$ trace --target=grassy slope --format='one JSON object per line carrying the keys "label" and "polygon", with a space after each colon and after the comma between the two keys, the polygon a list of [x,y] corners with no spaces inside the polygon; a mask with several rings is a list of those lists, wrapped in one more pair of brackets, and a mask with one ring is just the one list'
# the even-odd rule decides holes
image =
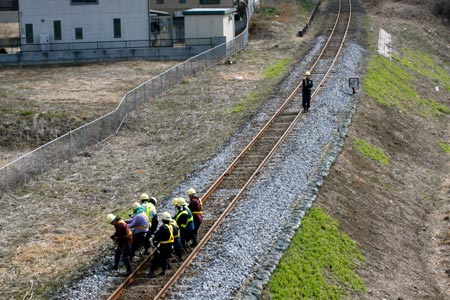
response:
{"label": "grassy slope", "polygon": [[[314,208],[305,218],[289,249],[269,283],[269,291],[272,299],[342,299],[352,294],[354,299],[360,299],[360,292],[365,290],[363,280],[355,274],[364,269],[363,264],[354,262],[362,261],[359,251],[354,244],[346,235],[339,231],[336,221],[325,215],[321,209]],[[436,57],[429,47],[422,50],[403,48],[391,61],[374,53],[368,64],[363,86],[365,94],[381,108],[389,110],[396,109],[398,113],[418,117],[423,121],[437,124],[446,120],[450,110],[449,104],[444,102],[446,96],[450,96],[449,64],[442,58]],[[391,163],[383,145],[373,145],[366,140],[377,140],[380,136],[369,136],[374,133],[359,132],[365,139],[350,135],[347,144],[353,144],[355,151],[348,155],[367,157],[367,164],[381,164],[389,167]],[[443,94],[442,99],[433,98],[433,94],[420,89],[421,83],[431,87],[439,86]],[[450,148],[448,143],[437,139],[432,146],[439,155],[438,147],[444,153],[448,153]],[[319,198],[318,205],[333,209],[323,202],[329,197],[331,183],[327,187],[324,197]],[[337,185],[331,193],[339,193],[340,189]],[[335,260],[340,260],[342,264],[335,264]],[[443,161],[448,161],[444,154]],[[427,194],[422,196],[427,200]],[[349,274],[344,277],[339,274]],[[359,127],[357,123],[352,127]],[[373,278],[364,278],[369,281]],[[365,172],[359,168],[360,173]],[[396,152],[389,155],[395,156]],[[387,118],[384,122],[390,122]],[[341,176],[338,172],[335,176]],[[395,198],[393,194],[389,197]]]}

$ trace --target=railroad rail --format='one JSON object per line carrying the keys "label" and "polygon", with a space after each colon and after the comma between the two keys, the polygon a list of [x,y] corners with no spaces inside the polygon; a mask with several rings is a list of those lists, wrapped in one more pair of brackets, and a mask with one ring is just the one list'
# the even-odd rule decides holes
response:
{"label": "railroad rail", "polygon": [[[185,278],[190,276],[187,271],[188,267],[229,213],[280,146],[294,127],[303,114],[301,107],[301,81],[286,99],[281,106],[259,132],[202,196],[204,210],[208,212],[200,228],[199,236],[200,240],[198,245],[187,253],[187,258],[183,261],[172,260],[171,264],[172,270],[163,275],[149,278],[145,274],[144,270],[151,261],[155,253],[155,250],[139,264],[131,275],[109,296],[108,300],[123,299],[162,299],[172,285],[178,280],[182,273],[186,271]],[[321,88],[332,70],[346,39],[351,19],[351,0],[338,0],[336,4],[336,18],[334,23],[330,28],[329,36],[322,49],[309,68],[316,84],[316,88],[312,95],[313,98]]]}

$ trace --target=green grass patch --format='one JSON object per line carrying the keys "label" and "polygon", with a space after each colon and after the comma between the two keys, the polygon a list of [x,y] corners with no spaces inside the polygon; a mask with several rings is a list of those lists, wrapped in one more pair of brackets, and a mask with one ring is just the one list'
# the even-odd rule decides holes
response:
{"label": "green grass patch", "polygon": [[261,7],[260,11],[263,15],[267,16],[271,16],[279,14],[281,14],[281,12],[277,7],[271,6],[267,6],[269,7]]}
{"label": "green grass patch", "polygon": [[306,11],[311,11],[315,8],[316,4],[316,1],[312,0],[300,0],[299,2],[302,8]]}
{"label": "green grass patch", "polygon": [[264,88],[257,91],[251,92],[245,95],[241,101],[237,103],[232,107],[223,113],[224,116],[229,116],[246,111],[254,106],[259,100],[263,100],[267,98],[273,89],[282,79],[282,75],[287,73],[288,69],[292,63],[292,58],[287,58],[278,60],[274,63],[264,69],[263,74],[263,80],[266,80],[267,83]]}
{"label": "green grass patch", "polygon": [[286,71],[288,66],[291,64],[292,60],[291,58],[284,58],[286,59],[281,59],[276,61],[276,62],[264,69],[263,74],[263,79],[271,79],[279,77],[282,74]]}
{"label": "green grass patch", "polygon": [[423,99],[418,94],[415,88],[417,81],[425,80],[428,85],[431,79],[435,85],[445,88],[444,89],[450,92],[450,76],[447,75],[444,69],[436,65],[430,57],[418,51],[411,51],[403,48],[403,56],[394,56],[392,61],[380,55],[375,55],[369,63],[367,75],[364,82],[364,90],[367,95],[371,97],[379,104],[389,107],[395,107],[402,111],[406,111],[408,107],[412,107],[411,103],[416,103],[420,112],[424,115],[435,115],[450,114],[450,108],[432,99]]}
{"label": "green grass patch", "polygon": [[304,218],[300,229],[295,235],[289,248],[281,260],[269,283],[270,294],[273,300],[284,299],[318,299],[337,300],[347,296],[351,293],[366,291],[364,281],[355,273],[355,269],[364,262],[364,258],[354,242],[346,234],[339,232],[339,224],[327,215],[319,208],[312,208]]}
{"label": "green grass patch", "polygon": [[418,99],[418,101],[417,101],[423,108],[424,113],[428,112],[434,115],[438,116],[442,114],[450,114],[450,108],[432,99]]}
{"label": "green grass patch", "polygon": [[372,145],[369,143],[361,139],[356,139],[353,143],[357,150],[365,156],[370,158],[370,159],[374,160],[383,165],[389,165],[390,163],[389,159],[384,153],[382,149]]}
{"label": "green grass patch", "polygon": [[428,78],[432,79],[435,84],[439,86],[444,88],[445,90],[450,91],[450,77],[443,68],[435,64],[432,58],[423,53],[419,51],[410,50],[406,49],[402,49],[402,57],[395,57],[401,64],[424,78]]}
{"label": "green grass patch", "polygon": [[402,102],[418,98],[412,83],[412,76],[401,67],[380,55],[375,55],[369,63],[367,75],[364,82],[364,90],[366,94],[374,99],[378,103],[389,107],[394,106],[403,111],[407,110],[406,109]]}
{"label": "green grass patch", "polygon": [[257,92],[252,92],[244,96],[243,100],[234,105],[234,106],[223,114],[227,115],[230,115],[242,112],[243,111],[252,106],[252,104],[256,102],[257,98]]}
{"label": "green grass patch", "polygon": [[33,111],[25,110],[26,111],[21,111],[20,110],[19,115],[24,117],[27,116],[32,115],[33,113]]}
{"label": "green grass patch", "polygon": [[450,154],[450,144],[449,144],[442,142],[438,142],[439,147],[445,152],[445,153]]}

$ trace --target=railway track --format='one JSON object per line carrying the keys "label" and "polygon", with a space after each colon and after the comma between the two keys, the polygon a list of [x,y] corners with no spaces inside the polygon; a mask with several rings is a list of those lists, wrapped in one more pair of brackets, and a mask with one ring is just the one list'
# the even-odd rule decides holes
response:
{"label": "railway track", "polygon": [[[194,271],[187,268],[217,229],[270,159],[289,134],[292,129],[303,114],[301,107],[301,81],[272,117],[260,131],[202,196],[205,214],[199,234],[200,242],[194,249],[190,249],[182,262],[173,258],[171,262],[172,270],[167,271],[165,275],[149,278],[146,273],[154,253],[144,259],[135,270],[107,299],[111,300],[120,299],[162,299],[169,289],[183,274],[183,278],[194,278]],[[334,24],[330,27],[328,39],[320,53],[315,58],[310,68],[316,88],[312,96],[316,94],[324,84],[333,67],[346,39],[351,19],[351,0],[339,0],[334,3],[336,10]]]}

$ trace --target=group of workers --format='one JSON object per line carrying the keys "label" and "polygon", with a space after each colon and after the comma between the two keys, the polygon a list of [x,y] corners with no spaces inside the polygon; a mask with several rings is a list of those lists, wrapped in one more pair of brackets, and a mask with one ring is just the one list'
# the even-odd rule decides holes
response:
{"label": "group of workers", "polygon": [[175,209],[175,213],[173,219],[169,212],[164,212],[160,215],[162,224],[158,227],[159,222],[156,207],[157,203],[157,199],[153,197],[149,197],[146,193],[141,194],[140,199],[141,203],[136,202],[132,204],[133,212],[126,220],[112,214],[107,214],[107,222],[115,226],[115,233],[110,237],[116,242],[117,246],[115,253],[113,269],[117,271],[121,257],[127,271],[123,275],[128,276],[133,272],[131,264],[133,258],[138,250],[144,248],[144,254],[148,255],[152,243],[156,248],[156,252],[151,264],[150,269],[149,276],[154,276],[154,272],[158,267],[162,267],[162,275],[170,267],[169,261],[173,252],[180,260],[189,247],[194,247],[198,244],[197,237],[198,230],[202,222],[202,203],[200,198],[194,189],[190,188],[187,192],[189,199],[189,203],[182,197],[173,199],[172,203]]}

